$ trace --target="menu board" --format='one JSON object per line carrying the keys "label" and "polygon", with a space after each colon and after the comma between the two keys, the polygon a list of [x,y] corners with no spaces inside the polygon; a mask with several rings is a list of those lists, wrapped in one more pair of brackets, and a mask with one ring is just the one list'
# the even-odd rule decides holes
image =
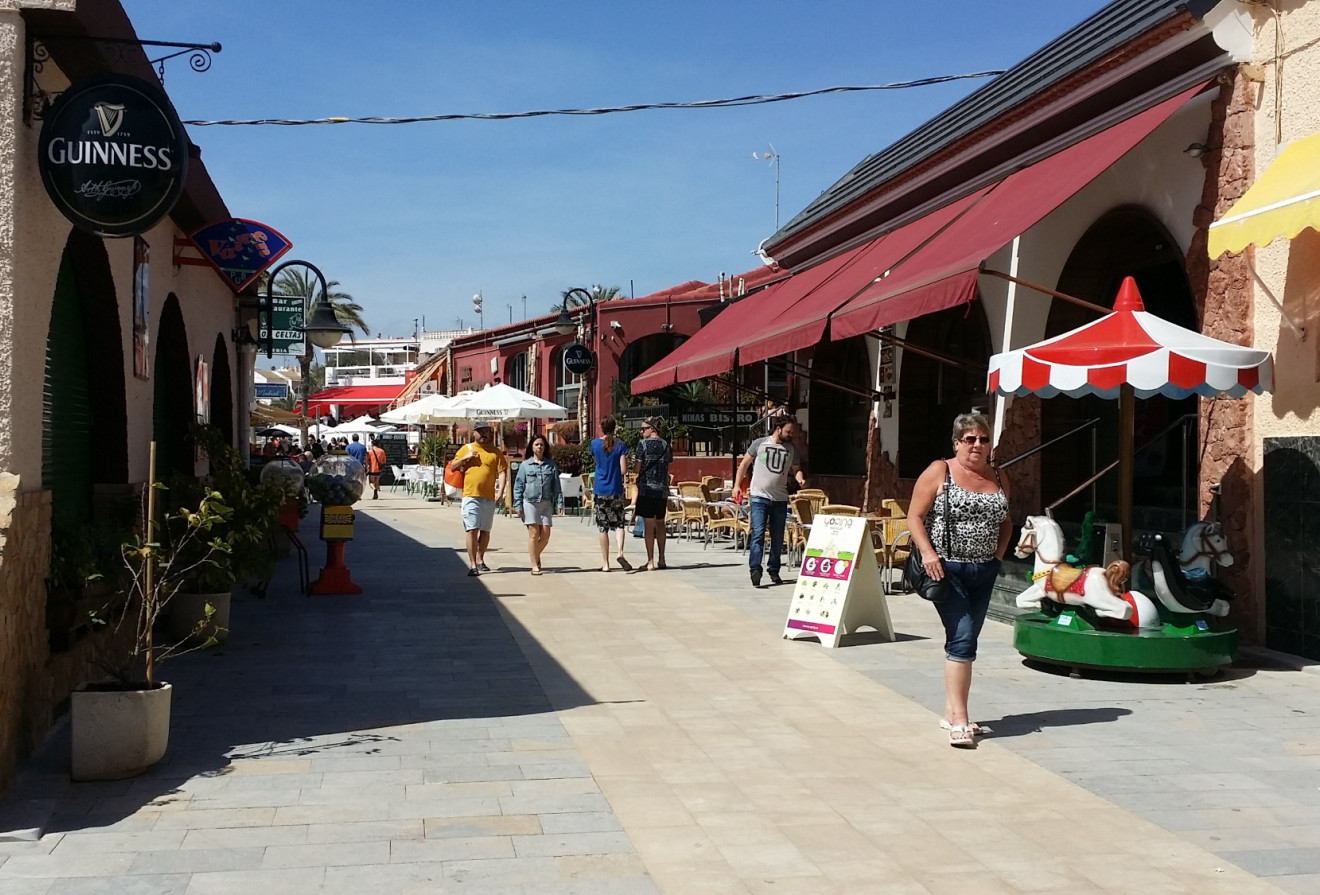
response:
{"label": "menu board", "polygon": [[888,640],[894,640],[894,633],[875,560],[868,520],[859,517],[818,515],[814,519],[791,600],[783,636],[792,640],[815,635],[825,647],[837,647],[841,637],[863,627],[871,627]]}
{"label": "menu board", "polygon": [[386,462],[382,477],[382,485],[391,485],[394,481],[394,477],[392,467],[403,467],[408,461],[408,445],[406,432],[383,432],[376,435],[376,442],[384,451],[386,455]]}

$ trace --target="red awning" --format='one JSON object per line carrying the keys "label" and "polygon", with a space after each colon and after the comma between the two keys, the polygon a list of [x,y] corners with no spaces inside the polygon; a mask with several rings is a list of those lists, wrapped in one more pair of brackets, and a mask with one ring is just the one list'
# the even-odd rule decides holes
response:
{"label": "red awning", "polygon": [[884,326],[971,301],[976,295],[978,271],[986,258],[1054,211],[1138,144],[1205,87],[1199,85],[1005,178],[940,234],[900,264],[893,273],[847,302],[831,319],[831,336],[837,340],[873,331]]}
{"label": "red awning", "polygon": [[780,291],[788,301],[781,302],[782,310],[772,316],[758,314],[756,319],[763,322],[744,328],[738,355],[739,364],[749,364],[816,345],[823,336],[830,315],[849,299],[938,234],[987,192],[983,189],[955,201],[848,253],[795,274]]}
{"label": "red awning", "polygon": [[876,240],[801,271],[729,307],[684,344],[632,382],[633,392],[649,391],[684,382],[728,372],[740,366],[816,345],[821,340],[830,313],[949,223],[986,191],[982,190],[927,215]]}
{"label": "red awning", "polygon": [[401,384],[393,385],[372,385],[338,386],[330,387],[312,394],[310,398],[310,412],[317,415],[327,412],[331,406],[342,405],[387,405],[393,403],[405,386]]}
{"label": "red awning", "polygon": [[[738,341],[744,334],[737,322],[743,317],[745,307],[760,307],[762,302],[773,300],[773,294],[787,284],[781,283],[744,298],[728,306],[706,325],[658,363],[632,380],[630,387],[633,393],[653,391],[673,385],[679,382],[723,373],[735,368]],[[680,380],[678,373],[680,366],[691,374]]]}

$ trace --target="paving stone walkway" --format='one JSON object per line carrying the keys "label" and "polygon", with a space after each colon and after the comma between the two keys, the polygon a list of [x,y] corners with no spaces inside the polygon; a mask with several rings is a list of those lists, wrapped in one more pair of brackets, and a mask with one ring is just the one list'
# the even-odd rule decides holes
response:
{"label": "paving stone walkway", "polygon": [[[360,597],[301,598],[288,561],[266,599],[235,603],[230,641],[219,651],[189,655],[164,666],[176,689],[171,751],[160,765],[130,781],[73,785],[67,781],[67,731],[59,731],[0,803],[0,815],[41,816],[45,834],[33,841],[0,842],[0,893],[235,893],[360,892],[553,893],[1038,892],[1247,893],[1320,891],[1320,677],[1249,669],[1203,685],[1073,679],[1026,668],[1010,650],[1006,626],[988,625],[973,698],[997,734],[972,753],[948,749],[938,730],[940,644],[929,608],[909,597],[890,602],[902,641],[886,645],[864,635],[844,650],[779,639],[789,588],[751,590],[736,551],[678,542],[668,572],[598,573],[594,529],[570,518],[557,525],[542,578],[528,576],[522,529],[514,520],[498,520],[489,576],[465,578],[457,511],[400,495],[364,504],[348,560],[367,593]],[[322,553],[308,526],[314,569]]]}

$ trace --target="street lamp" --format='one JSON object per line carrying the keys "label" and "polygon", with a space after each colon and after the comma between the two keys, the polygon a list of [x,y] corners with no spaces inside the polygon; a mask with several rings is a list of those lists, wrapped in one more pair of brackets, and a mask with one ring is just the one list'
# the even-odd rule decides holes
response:
{"label": "street lamp", "polygon": [[313,346],[325,349],[330,348],[339,343],[344,335],[352,332],[351,327],[339,321],[328,299],[328,283],[322,272],[313,264],[299,260],[292,260],[282,264],[270,271],[267,281],[267,308],[271,307],[274,284],[279,273],[290,266],[301,266],[312,273],[320,285],[319,299],[315,293],[304,298],[311,301],[311,309],[299,329],[304,333],[304,352],[300,360],[303,399],[300,423],[300,444],[306,449],[307,441],[310,389],[310,368],[313,357]]}
{"label": "street lamp", "polygon": [[[578,326],[568,311],[569,299],[575,295],[580,295],[586,299],[588,308],[587,327],[591,326],[594,319],[595,296],[592,291],[579,287],[573,287],[563,292],[563,304],[554,326],[557,332],[564,335],[573,334],[578,330]],[[589,373],[583,376],[578,392],[578,413],[580,438],[585,439],[588,433],[588,425],[586,409],[588,405],[587,400],[590,388]]]}
{"label": "street lamp", "polygon": [[591,291],[580,287],[576,287],[566,290],[563,294],[563,303],[559,314],[554,325],[557,332],[565,335],[574,333],[577,328],[577,324],[568,312],[568,301],[574,294],[579,294],[586,299],[588,306],[588,319],[591,320],[594,316],[595,298]]}

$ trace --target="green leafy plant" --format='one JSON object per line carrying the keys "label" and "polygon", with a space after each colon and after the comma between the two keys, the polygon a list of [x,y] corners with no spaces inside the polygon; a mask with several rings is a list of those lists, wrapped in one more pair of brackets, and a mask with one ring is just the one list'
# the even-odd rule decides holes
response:
{"label": "green leafy plant", "polygon": [[560,443],[550,446],[550,457],[562,474],[577,475],[582,472],[582,457],[581,446],[575,443]]}
{"label": "green leafy plant", "polygon": [[[181,643],[157,645],[153,632],[174,596],[199,576],[204,566],[227,565],[230,548],[218,531],[234,514],[219,492],[206,489],[194,508],[181,506],[160,515],[160,526],[144,523],[144,531],[121,546],[121,557],[128,581],[129,606],[136,608],[134,639],[130,660],[141,661],[145,688],[155,688],[155,666],[175,655],[214,644],[214,637],[191,648]],[[126,669],[114,671],[124,688],[139,688]],[[152,506],[151,491],[169,491],[164,484],[153,483],[144,495],[147,505]],[[209,625],[215,609],[208,607],[207,618],[200,624]],[[119,616],[118,624],[126,620],[131,611]],[[145,521],[155,509],[142,513]]]}
{"label": "green leafy plant", "polygon": [[449,445],[448,439],[438,434],[429,433],[422,436],[418,444],[418,462],[422,465],[430,466],[441,465],[445,462]]}
{"label": "green leafy plant", "polygon": [[691,404],[697,404],[714,403],[715,397],[707,380],[696,380],[673,386],[673,394],[677,400]]}

